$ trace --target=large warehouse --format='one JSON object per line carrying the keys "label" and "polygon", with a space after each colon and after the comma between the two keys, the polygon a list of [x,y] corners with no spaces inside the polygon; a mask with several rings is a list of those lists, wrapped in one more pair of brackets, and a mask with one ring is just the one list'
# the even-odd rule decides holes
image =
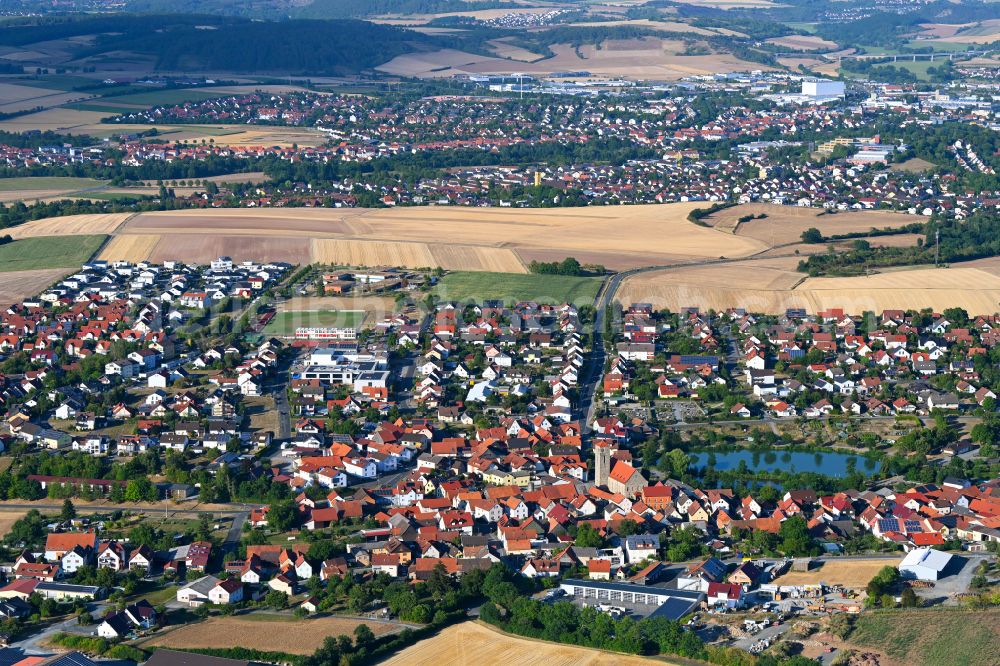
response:
{"label": "large warehouse", "polygon": [[952,557],[950,554],[929,548],[918,548],[909,552],[899,565],[898,568],[902,577],[926,581],[935,581],[939,579],[942,573],[947,567]]}
{"label": "large warehouse", "polygon": [[695,610],[705,598],[705,594],[701,592],[632,584],[589,580],[568,579],[562,582],[561,587],[568,597],[577,599],[590,605],[603,604],[627,608],[633,611],[639,611],[642,606],[641,616],[662,616],[672,620],[677,620]]}

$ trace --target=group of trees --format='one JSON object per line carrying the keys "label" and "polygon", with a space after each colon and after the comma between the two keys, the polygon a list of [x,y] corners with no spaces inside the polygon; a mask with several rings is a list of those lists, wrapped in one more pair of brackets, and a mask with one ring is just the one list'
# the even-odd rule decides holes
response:
{"label": "group of trees", "polygon": [[[695,633],[684,629],[679,622],[659,617],[636,620],[627,616],[617,619],[592,607],[580,607],[568,601],[545,603],[525,595],[527,582],[501,565],[496,565],[487,572],[481,586],[482,596],[488,600],[481,606],[480,619],[508,632],[531,638],[632,654],[654,655],[661,654],[675,655],[690,659],[699,659],[724,666],[747,664],[747,654],[741,650],[707,647]],[[804,666],[813,662],[800,657],[780,658],[764,655],[753,661],[758,666]]]}
{"label": "group of trees", "polygon": [[573,257],[568,257],[560,262],[549,262],[531,261],[529,265],[529,271],[534,274],[577,276],[585,275],[587,271],[579,261]]}
{"label": "group of trees", "polygon": [[[866,588],[867,595],[864,603],[870,607],[893,608],[897,606],[894,593],[900,586],[903,581],[897,568],[893,566],[885,566],[870,580]],[[907,585],[901,589],[899,605],[903,607],[914,607],[920,605],[920,601],[911,587]]]}

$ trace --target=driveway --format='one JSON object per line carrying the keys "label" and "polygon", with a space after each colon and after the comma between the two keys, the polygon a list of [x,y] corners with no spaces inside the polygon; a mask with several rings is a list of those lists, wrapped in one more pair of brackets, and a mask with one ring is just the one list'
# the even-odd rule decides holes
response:
{"label": "driveway", "polygon": [[[74,616],[67,619],[51,624],[41,631],[11,644],[11,648],[25,655],[48,655],[53,653],[52,648],[42,646],[50,637],[58,633],[71,633],[89,636],[92,632],[96,632],[97,625],[82,626],[78,623],[77,618]],[[86,610],[96,619],[103,617],[107,605],[105,601],[89,603]],[[3,657],[7,651],[0,652],[0,665],[5,663]]]}
{"label": "driveway", "polygon": [[788,624],[784,623],[780,625],[772,625],[751,636],[735,640],[731,646],[748,652],[753,644],[765,639],[775,639],[788,629]]}

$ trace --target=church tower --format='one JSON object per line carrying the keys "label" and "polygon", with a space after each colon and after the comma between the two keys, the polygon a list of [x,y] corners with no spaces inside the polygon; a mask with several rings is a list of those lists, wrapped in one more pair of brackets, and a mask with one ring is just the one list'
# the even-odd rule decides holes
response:
{"label": "church tower", "polygon": [[607,487],[610,472],[611,452],[608,442],[604,441],[597,441],[594,445],[594,454],[595,458],[594,469],[594,481],[597,486]]}

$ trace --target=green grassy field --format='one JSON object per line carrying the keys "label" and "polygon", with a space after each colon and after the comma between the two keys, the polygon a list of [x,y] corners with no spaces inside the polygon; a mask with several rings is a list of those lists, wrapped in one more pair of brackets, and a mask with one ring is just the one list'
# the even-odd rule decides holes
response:
{"label": "green grassy field", "polygon": [[56,268],[76,268],[89,260],[107,238],[105,235],[83,235],[79,236],[44,237],[29,238],[0,245],[0,272]]}
{"label": "green grassy field", "polygon": [[113,103],[100,100],[85,102],[78,102],[65,105],[61,108],[65,108],[80,111],[90,111],[117,115],[124,112],[137,110],[136,107],[121,105],[116,105]]}
{"label": "green grassy field", "polygon": [[[929,81],[930,77],[927,70],[931,67],[938,67],[945,63],[947,59],[940,59],[935,61],[925,60],[911,61],[913,60],[903,60],[901,55],[901,59],[896,62],[879,63],[876,67],[881,66],[892,66],[910,71],[921,81]],[[847,70],[841,67],[839,70],[840,74],[849,77],[864,78],[871,75],[861,74]]]}
{"label": "green grassy field", "polygon": [[263,334],[273,336],[293,336],[297,327],[360,328],[364,321],[366,314],[362,311],[342,311],[324,310],[322,311],[290,311],[277,313],[264,329]]}
{"label": "green grassy field", "polygon": [[80,195],[81,198],[106,201],[120,201],[124,200],[128,201],[135,200],[151,199],[156,198],[152,195],[133,194],[122,192],[104,192],[98,191],[96,192],[90,192]]}
{"label": "green grassy field", "polygon": [[75,190],[101,186],[105,182],[88,178],[62,177],[18,177],[0,179],[0,191],[8,191],[55,190]]}
{"label": "green grassy field", "polygon": [[484,300],[502,300],[506,303],[521,301],[535,301],[543,303],[572,303],[578,306],[592,305],[601,283],[601,278],[548,275],[493,273],[485,272],[453,272],[444,276],[435,288],[435,295],[442,300],[466,302],[480,302]]}
{"label": "green grassy field", "polygon": [[173,89],[169,90],[155,90],[107,98],[102,101],[112,104],[142,105],[151,106],[173,104],[188,101],[196,102],[226,96],[227,93],[209,92],[193,89]]}
{"label": "green grassy field", "polygon": [[997,648],[1000,643],[1000,609],[978,611],[959,609],[930,608],[867,612],[858,617],[853,631],[847,639],[850,643],[883,651],[900,662],[917,666],[977,666],[996,662]]}
{"label": "green grassy field", "polygon": [[979,48],[974,44],[955,42],[942,42],[923,40],[910,40],[907,45],[912,48],[930,48],[936,52],[959,52],[973,50],[974,47]]}

